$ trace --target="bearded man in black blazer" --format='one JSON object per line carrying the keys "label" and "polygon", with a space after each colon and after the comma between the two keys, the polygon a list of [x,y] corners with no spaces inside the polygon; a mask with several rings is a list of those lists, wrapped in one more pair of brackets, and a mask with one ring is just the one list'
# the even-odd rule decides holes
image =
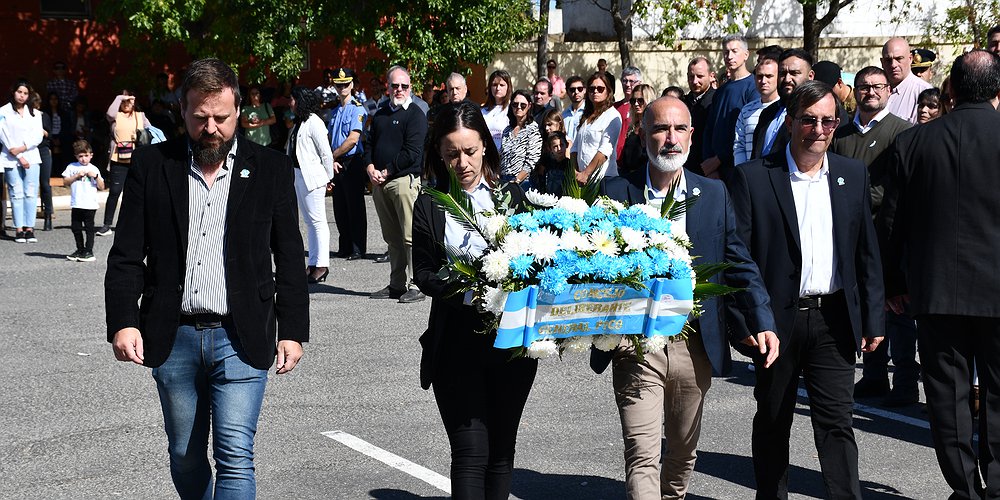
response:
{"label": "bearded man in black blazer", "polygon": [[[901,132],[895,140],[883,204],[878,221],[885,252],[887,294],[891,309],[902,312],[907,301],[917,324],[920,358],[930,424],[937,459],[955,499],[1000,498],[1000,429],[995,428],[1000,422],[1000,301],[997,296],[1000,286],[1000,196],[996,193],[1000,182],[1000,136],[1000,114],[996,110],[1000,81],[1000,58],[990,52],[975,50],[957,58],[951,70],[951,85],[956,101],[955,109],[937,120]],[[978,458],[975,449],[970,390],[974,367],[978,372],[980,389]]]}
{"label": "bearded man in black blazer", "polygon": [[859,352],[873,350],[882,339],[884,327],[882,271],[871,212],[867,170],[862,162],[826,152],[839,122],[836,99],[826,83],[811,81],[800,84],[790,96],[785,124],[790,138],[788,146],[766,157],[738,166],[731,180],[730,190],[741,235],[761,273],[768,291],[782,349],[781,355],[769,370],[758,369],[755,390],[757,409],[754,419],[752,445],[758,499],[786,498],[790,433],[800,375],[804,373],[817,449],[828,498],[861,498],[858,468],[858,450],[852,427],[853,392],[855,365]]}
{"label": "bearded man in black blazer", "polygon": [[[254,498],[253,443],[268,371],[277,356],[278,375],[292,370],[302,355],[301,343],[308,340],[309,314],[302,241],[299,230],[290,158],[236,136],[240,102],[239,85],[235,72],[216,58],[193,61],[182,83],[181,110],[189,136],[136,150],[128,173],[115,241],[109,255],[105,284],[108,339],[118,360],[151,367],[163,410],[172,478],[180,498],[213,498],[221,498]],[[215,488],[206,452],[210,428],[212,432],[217,475]]]}

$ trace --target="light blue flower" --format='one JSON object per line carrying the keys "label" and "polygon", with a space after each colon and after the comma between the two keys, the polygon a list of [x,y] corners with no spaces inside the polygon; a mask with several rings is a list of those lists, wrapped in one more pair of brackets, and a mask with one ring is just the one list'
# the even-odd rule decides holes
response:
{"label": "light blue flower", "polygon": [[530,271],[534,260],[533,256],[529,255],[520,255],[510,259],[510,268],[515,277],[522,279],[528,279],[530,275]]}
{"label": "light blue flower", "polygon": [[522,213],[516,214],[508,218],[508,223],[515,229],[521,229],[533,232],[538,230],[539,226],[539,222],[531,212],[524,212]]}
{"label": "light blue flower", "polygon": [[555,294],[562,293],[567,287],[567,276],[560,271],[559,268],[553,267],[548,267],[543,269],[538,275],[539,281],[539,286],[543,291]]}

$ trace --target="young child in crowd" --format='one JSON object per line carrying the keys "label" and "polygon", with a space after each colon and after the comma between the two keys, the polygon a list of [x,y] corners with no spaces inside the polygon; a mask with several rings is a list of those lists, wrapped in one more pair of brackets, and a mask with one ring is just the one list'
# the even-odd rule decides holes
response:
{"label": "young child in crowd", "polygon": [[[71,188],[71,227],[76,241],[77,251],[67,256],[67,260],[82,262],[96,261],[93,251],[95,232],[94,220],[99,205],[98,198],[98,190],[105,190],[105,184],[98,168],[90,163],[93,156],[93,151],[89,143],[85,140],[78,140],[73,143],[73,152],[77,161],[68,165],[62,174],[64,185]],[[83,237],[86,230],[86,241]]]}
{"label": "young child in crowd", "polygon": [[554,131],[546,134],[544,139],[542,155],[536,172],[540,178],[533,185],[540,186],[540,191],[559,196],[564,192],[562,187],[565,171],[569,164],[569,160],[566,155],[568,144],[565,132],[560,131]]}

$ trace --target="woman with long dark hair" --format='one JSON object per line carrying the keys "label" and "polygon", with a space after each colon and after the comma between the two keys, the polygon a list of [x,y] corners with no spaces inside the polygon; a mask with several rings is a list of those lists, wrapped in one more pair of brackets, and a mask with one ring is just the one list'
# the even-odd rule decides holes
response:
{"label": "woman with long dark hair", "polygon": [[[8,197],[11,203],[16,234],[15,241],[19,243],[37,242],[34,230],[41,158],[38,148],[44,134],[41,113],[36,111],[29,102],[33,87],[25,80],[18,80],[11,88],[11,100],[0,109],[0,141],[3,145],[0,160],[8,190]],[[5,211],[5,207],[0,206],[0,216]]]}
{"label": "woman with long dark hair", "polygon": [[[451,492],[454,499],[507,499],[510,492],[516,437],[520,419],[536,373],[537,361],[529,358],[512,359],[507,351],[493,348],[496,332],[481,334],[487,327],[483,317],[461,294],[453,295],[448,283],[438,276],[438,272],[447,262],[445,244],[472,255],[482,254],[487,244],[478,234],[468,232],[444,213],[426,193],[416,199],[413,217],[413,249],[414,278],[421,291],[432,298],[428,329],[419,339],[423,348],[420,370],[421,387],[432,387],[451,446]],[[449,188],[449,169],[454,171],[461,188],[470,198],[477,211],[494,208],[491,192],[499,176],[499,156],[486,123],[476,105],[467,102],[446,105],[436,117],[425,151],[425,171],[432,172],[441,191]],[[514,206],[523,206],[524,193],[515,183],[506,187]]]}
{"label": "woman with long dark hair", "polygon": [[597,72],[587,79],[587,95],[584,110],[575,139],[571,147],[571,162],[577,169],[577,179],[581,184],[586,182],[596,171],[598,179],[608,176],[617,176],[618,172],[615,148],[622,128],[620,115],[613,105],[613,86],[605,73]]}
{"label": "woman with long dark hair", "polygon": [[135,97],[129,90],[125,90],[117,96],[106,111],[106,117],[111,124],[110,165],[109,169],[111,182],[104,215],[103,226],[97,232],[97,236],[107,236],[111,234],[111,229],[118,203],[127,175],[132,153],[137,146],[140,132],[151,126],[144,113],[136,109]]}
{"label": "woman with long dark hair", "polygon": [[514,182],[520,184],[523,190],[528,190],[531,186],[530,177],[541,156],[542,139],[537,122],[532,119],[530,110],[532,98],[527,90],[518,90],[514,92],[509,108],[508,115],[509,126],[503,131],[500,152],[500,178],[502,182]]}
{"label": "woman with long dark hair", "polygon": [[286,147],[287,154],[292,158],[295,169],[295,187],[299,208],[307,230],[309,283],[319,283],[325,281],[329,272],[329,244],[330,234],[326,216],[326,208],[325,197],[328,185],[334,174],[333,165],[333,156],[325,125],[317,114],[321,106],[321,99],[316,92],[303,86],[298,86],[292,89],[290,104],[290,108],[294,116],[294,123],[289,135]]}
{"label": "woman with long dark hair", "polygon": [[488,78],[487,99],[481,110],[497,150],[501,150],[502,132],[509,126],[508,109],[512,96],[513,91],[510,74],[504,70],[494,70]]}

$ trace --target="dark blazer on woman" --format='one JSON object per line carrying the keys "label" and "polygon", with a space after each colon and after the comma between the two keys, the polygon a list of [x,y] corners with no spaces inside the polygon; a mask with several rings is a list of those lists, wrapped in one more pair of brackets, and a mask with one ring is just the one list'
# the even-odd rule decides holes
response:
{"label": "dark blazer on woman", "polygon": [[[432,298],[428,328],[419,340],[423,348],[420,369],[421,388],[427,389],[431,386],[442,360],[442,346],[448,335],[472,335],[486,327],[482,315],[472,306],[464,305],[464,293],[452,294],[452,289],[446,281],[438,277],[437,273],[447,262],[447,254],[444,247],[445,235],[445,212],[425,193],[421,193],[416,200],[413,213],[412,238],[414,281],[422,292]],[[505,189],[511,196],[512,206],[524,207],[525,197],[521,188],[512,182]],[[461,329],[456,329],[455,325],[462,325]]]}
{"label": "dark blazer on woman", "polygon": [[[307,341],[309,328],[308,293],[305,276],[304,253],[298,222],[293,170],[288,157],[237,136],[237,153],[230,172],[231,180],[226,217],[226,284],[230,314],[250,365],[265,370],[274,362],[277,340]],[[114,243],[109,255],[105,286],[108,342],[121,328],[139,328],[144,342],[146,366],[157,367],[164,363],[171,352],[180,318],[189,225],[188,202],[189,155],[187,138],[183,137],[135,150],[124,187],[123,200]]]}

